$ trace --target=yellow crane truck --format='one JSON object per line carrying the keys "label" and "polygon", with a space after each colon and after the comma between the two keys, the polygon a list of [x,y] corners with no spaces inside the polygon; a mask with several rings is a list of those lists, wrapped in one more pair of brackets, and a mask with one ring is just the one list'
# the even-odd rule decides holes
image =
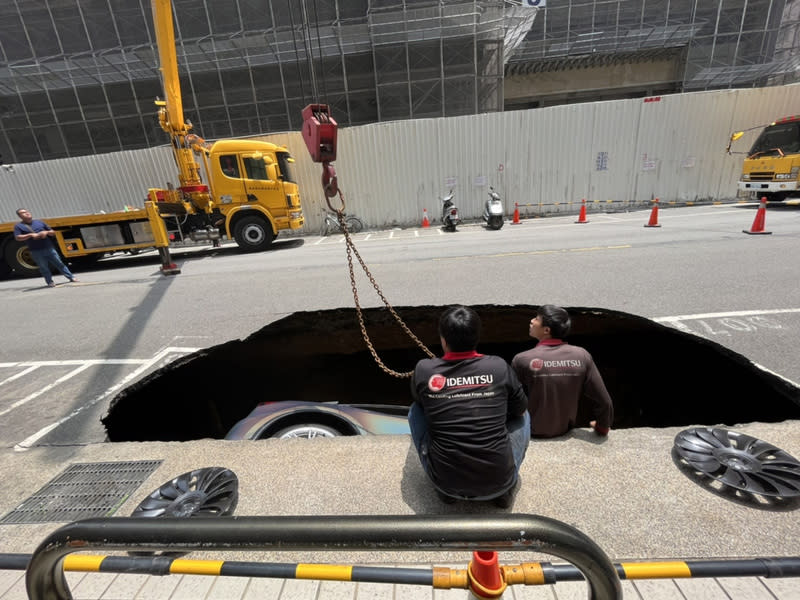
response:
{"label": "yellow crane truck", "polygon": [[800,199],[800,115],[782,118],[766,126],[760,126],[733,133],[728,146],[728,153],[732,154],[731,145],[748,131],[755,129],[762,130],[744,159],[738,186],[739,191],[749,192],[757,199],[763,198],[775,202]]}
{"label": "yellow crane truck", "polygon": [[[56,233],[54,241],[66,260],[93,261],[108,253],[124,251],[131,252],[154,247],[160,251],[163,271],[168,274],[177,272],[169,257],[169,244],[184,241],[218,240],[222,235],[234,240],[243,251],[260,251],[266,249],[280,230],[302,229],[304,218],[297,184],[293,177],[291,165],[294,161],[285,147],[266,142],[247,140],[220,140],[209,144],[191,132],[192,124],[184,118],[177,62],[171,0],[151,0],[164,94],[164,100],[156,100],[159,124],[169,136],[178,172],[179,185],[148,189],[145,207],[111,213],[61,217],[33,216],[44,220]],[[24,243],[14,240],[12,223],[0,223],[0,275],[13,271],[25,275],[35,275],[38,270]],[[203,181],[200,164],[194,158],[200,158],[208,182]]]}

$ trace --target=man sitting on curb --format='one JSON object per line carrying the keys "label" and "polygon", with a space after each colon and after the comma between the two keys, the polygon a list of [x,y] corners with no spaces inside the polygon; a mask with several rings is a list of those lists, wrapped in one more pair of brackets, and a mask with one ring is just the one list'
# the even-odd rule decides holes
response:
{"label": "man sitting on curb", "polygon": [[531,432],[533,437],[555,437],[565,434],[576,425],[579,407],[582,402],[588,402],[593,418],[590,424],[598,434],[604,436],[608,434],[613,420],[613,404],[602,378],[589,352],[581,347],[572,345],[563,341],[570,331],[571,321],[566,310],[555,305],[542,305],[529,325],[529,335],[539,341],[534,348],[517,354],[512,361],[512,367],[528,393],[531,418]]}
{"label": "man sitting on curb", "polygon": [[439,320],[439,333],[444,354],[442,358],[424,359],[416,364],[410,388],[414,399],[409,414],[411,435],[424,470],[431,480],[440,498],[447,504],[457,499],[476,500],[493,500],[498,507],[506,508],[511,505],[520,467],[530,439],[530,422],[524,390],[507,362],[502,357],[478,354],[476,350],[480,334],[481,320],[474,310],[459,305],[445,311]]}

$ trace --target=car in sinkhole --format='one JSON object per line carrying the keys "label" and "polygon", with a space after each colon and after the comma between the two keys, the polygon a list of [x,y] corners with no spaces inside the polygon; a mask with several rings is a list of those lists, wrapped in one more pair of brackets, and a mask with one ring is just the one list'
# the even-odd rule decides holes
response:
{"label": "car in sinkhole", "polygon": [[[391,375],[386,369],[401,373],[412,371],[417,361],[427,356],[421,347],[409,338],[390,313],[382,308],[361,309],[369,341],[385,367],[378,365],[363,338],[356,309],[340,308],[316,311],[297,312],[269,324],[244,339],[230,341],[183,356],[125,388],[113,398],[102,420],[109,441],[183,441],[206,438],[249,439],[298,436],[304,427],[309,435],[352,435],[400,433],[411,398],[408,379]],[[591,352],[614,402],[615,418],[612,428],[735,424],[800,419],[800,387],[755,365],[747,358],[715,342],[629,313],[593,307],[566,307],[572,318],[572,330],[567,340]],[[482,318],[481,353],[499,355],[508,360],[534,343],[528,336],[528,325],[537,305],[472,305]],[[411,332],[434,354],[441,354],[437,325],[443,306],[394,307]],[[589,414],[580,414],[577,426],[588,426]]]}

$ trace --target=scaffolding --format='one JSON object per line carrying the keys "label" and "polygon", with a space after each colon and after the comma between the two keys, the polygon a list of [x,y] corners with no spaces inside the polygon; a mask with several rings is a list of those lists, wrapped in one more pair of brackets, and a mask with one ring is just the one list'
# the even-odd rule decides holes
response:
{"label": "scaffolding", "polygon": [[[444,117],[502,111],[504,77],[664,56],[679,57],[684,70],[678,91],[784,84],[798,79],[798,0],[559,0],[542,9],[530,8],[515,0],[304,0],[289,3],[272,0],[232,0],[228,2],[173,0],[178,58],[186,115],[205,139],[264,134],[300,129],[302,106],[324,100],[342,126],[415,118]],[[149,0],[110,0],[102,2],[65,2],[61,0],[11,1],[0,5],[0,152],[6,162],[25,162],[155,146],[166,142],[154,115],[154,99],[162,95]]]}

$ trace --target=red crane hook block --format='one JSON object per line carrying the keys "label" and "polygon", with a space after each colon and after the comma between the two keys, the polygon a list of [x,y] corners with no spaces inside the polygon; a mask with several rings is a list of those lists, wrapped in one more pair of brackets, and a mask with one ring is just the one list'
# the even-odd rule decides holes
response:
{"label": "red crane hook block", "polygon": [[309,104],[302,111],[303,122],[302,135],[314,162],[331,162],[335,160],[336,156],[337,132],[338,123],[330,116],[328,104]]}

